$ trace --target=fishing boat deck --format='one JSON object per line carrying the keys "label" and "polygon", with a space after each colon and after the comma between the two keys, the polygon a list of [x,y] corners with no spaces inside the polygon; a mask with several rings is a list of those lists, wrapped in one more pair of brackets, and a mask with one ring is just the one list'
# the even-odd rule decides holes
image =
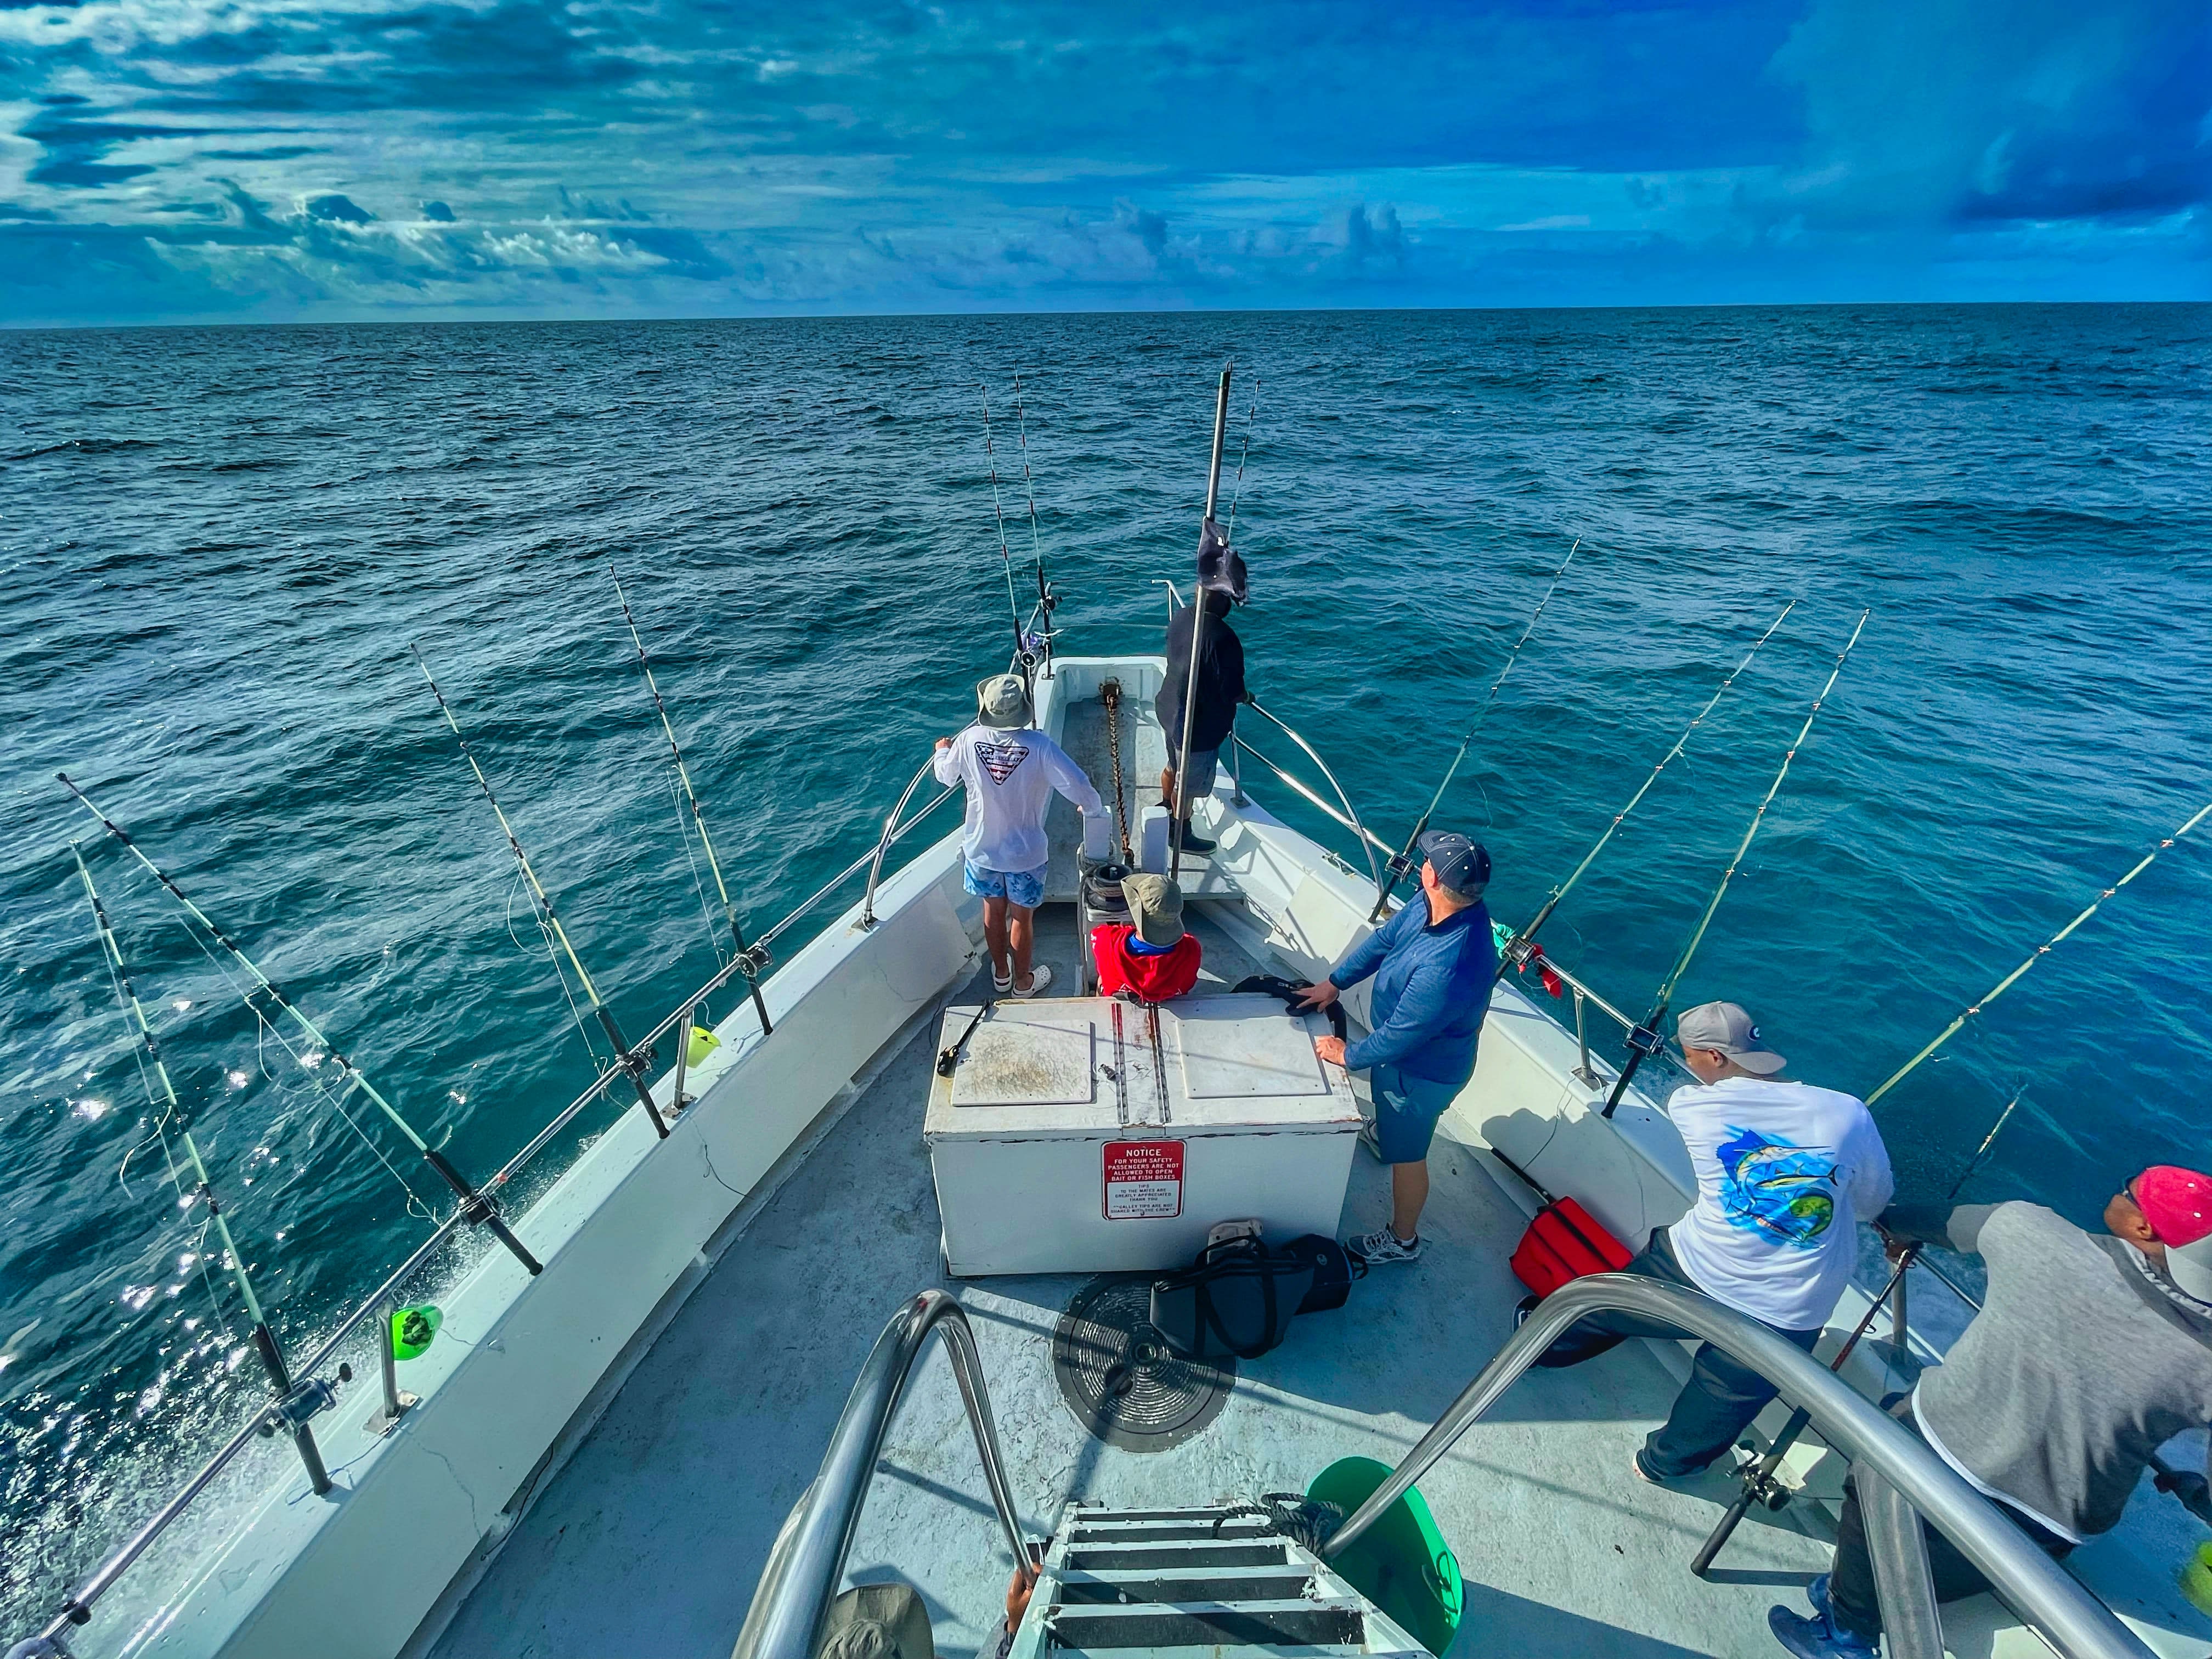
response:
{"label": "fishing boat deck", "polygon": [[[939,1030],[933,1008],[793,1152],[731,1245],[522,1517],[428,1651],[445,1659],[536,1659],[593,1653],[716,1659],[735,1641],[775,1531],[813,1476],[853,1378],[890,1313],[918,1289],[945,1285],[973,1319],[1016,1497],[1032,1535],[1045,1536],[1071,1496],[1131,1505],[1188,1504],[1298,1487],[1346,1455],[1396,1462],[1506,1337],[1520,1290],[1504,1264],[1525,1218],[1448,1119],[1435,1150],[1423,1260],[1375,1272],[1341,1310],[1299,1319],[1284,1346],[1243,1366],[1227,1405],[1210,1426],[1170,1449],[1137,1455],[1091,1437],[1062,1401],[1050,1367],[1053,1328],[1084,1279],[1071,1275],[948,1281],[921,1121]],[[1772,1654],[1763,1613],[1825,1567],[1819,1510],[1802,1504],[1745,1526],[1709,1583],[1691,1577],[1685,1564],[1717,1513],[1718,1483],[1685,1492],[1646,1486],[1630,1474],[1631,1452],[1671,1400],[1675,1382],[1644,1345],[1631,1344],[1573,1371],[1530,1373],[1422,1484],[1466,1575],[1468,1604],[1455,1651],[1573,1655]],[[1010,1570],[946,1363],[933,1348],[892,1430],[849,1562],[854,1582],[904,1579],[922,1590],[941,1653],[969,1655],[995,1631]],[[1191,908],[1212,982],[1265,970],[1200,904]],[[1356,1158],[1342,1229],[1371,1228],[1387,1214],[1388,1172],[1363,1152]],[[1041,952],[1071,993],[1078,982],[1073,908],[1052,904],[1039,914]],[[945,1000],[973,1000],[986,988],[978,975]]]}

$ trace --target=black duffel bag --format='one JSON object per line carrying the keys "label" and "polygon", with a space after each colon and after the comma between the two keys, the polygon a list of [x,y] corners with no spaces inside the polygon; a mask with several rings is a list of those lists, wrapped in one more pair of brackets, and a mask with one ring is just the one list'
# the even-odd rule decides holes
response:
{"label": "black duffel bag", "polygon": [[1154,1281],[1150,1296],[1150,1321],[1170,1346],[1187,1357],[1200,1358],[1254,1358],[1280,1345],[1315,1279],[1311,1262],[1288,1252],[1271,1250],[1257,1237],[1244,1237],[1212,1243],[1201,1250],[1191,1267]]}
{"label": "black duffel bag", "polygon": [[1336,1240],[1309,1234],[1279,1249],[1271,1249],[1257,1237],[1237,1237],[1207,1245],[1188,1270],[1154,1281],[1150,1299],[1150,1321],[1171,1349],[1195,1358],[1254,1358],[1280,1345],[1295,1315],[1343,1306],[1353,1277],[1364,1277],[1364,1264],[1356,1264]]}
{"label": "black duffel bag", "polygon": [[1352,1255],[1337,1239],[1325,1235],[1309,1234],[1291,1241],[1283,1248],[1285,1254],[1299,1256],[1310,1261],[1314,1268],[1313,1283],[1297,1310],[1301,1315],[1334,1310],[1346,1304],[1352,1281],[1366,1277],[1368,1267],[1366,1262]]}

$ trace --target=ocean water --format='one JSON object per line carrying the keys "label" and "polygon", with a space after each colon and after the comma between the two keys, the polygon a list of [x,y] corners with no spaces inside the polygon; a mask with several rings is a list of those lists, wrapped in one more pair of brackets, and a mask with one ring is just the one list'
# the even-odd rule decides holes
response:
{"label": "ocean water", "polygon": [[[1237,537],[1254,574],[1243,632],[1258,695],[1313,739],[1386,839],[1403,836],[1569,545],[1582,544],[1440,816],[1488,842],[1500,918],[1525,920],[1786,599],[1791,617],[1547,930],[1551,951],[1626,1009],[1649,1003],[1861,609],[1874,614],[1677,998],[1744,1000],[1805,1079],[1865,1092],[2212,794],[2212,307],[1126,316],[0,333],[1,927],[9,977],[0,1031],[0,1641],[24,1633],[260,1395],[229,1285],[208,1277],[203,1211],[181,1213],[68,852],[81,836],[243,1249],[288,1345],[307,1345],[425,1233],[426,1173],[378,1123],[351,1129],[245,1006],[166,899],[53,782],[69,769],[465,1171],[490,1170],[589,1079],[592,1063],[493,823],[407,652],[422,646],[611,1005],[641,1030],[716,965],[654,717],[606,573],[622,571],[743,909],[757,932],[871,845],[890,802],[1006,648],[1006,590],[979,400],[986,386],[1017,580],[1033,558],[1012,390],[1019,372],[1036,527],[1072,653],[1151,647],[1194,545],[1215,371],[1236,360]],[[2027,1101],[1969,1192],[2034,1197],[2086,1222],[2123,1176],[2153,1160],[2205,1163],[2212,830],[2172,849],[1881,1108],[1907,1195],[1939,1196],[2016,1086]],[[535,1170],[547,1180],[612,1113],[586,1113]],[[1354,851],[1276,786],[1259,798]],[[127,1634],[103,1614],[87,1651]]]}

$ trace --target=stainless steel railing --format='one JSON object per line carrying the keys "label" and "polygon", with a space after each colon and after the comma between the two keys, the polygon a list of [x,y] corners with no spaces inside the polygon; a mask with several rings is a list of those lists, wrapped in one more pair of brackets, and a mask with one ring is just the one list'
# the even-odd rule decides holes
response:
{"label": "stainless steel railing", "polygon": [[958,1303],[944,1291],[931,1288],[912,1297],[891,1317],[868,1356],[835,1429],[817,1476],[793,1509],[771,1552],[731,1659],[811,1659],[824,1619],[840,1583],[889,1426],[905,1395],[914,1369],[933,1332],[944,1339],[999,1522],[1014,1560],[1024,1573],[1035,1574],[1000,1452],[972,1328]]}
{"label": "stainless steel railing", "polygon": [[[917,770],[885,819],[879,840],[870,863],[860,925],[865,931],[875,926],[874,903],[884,859],[898,830],[901,817],[909,800],[925,780],[932,775],[935,763],[934,755]],[[940,801],[952,792],[949,788],[939,798]]]}
{"label": "stainless steel railing", "polygon": [[[2010,1607],[2068,1659],[2149,1659],[2150,1651],[2112,1613],[1929,1449],[1820,1363],[1757,1322],[1692,1291],[1637,1275],[1609,1273],[1578,1279],[1547,1297],[1378,1488],[1322,1548],[1323,1557],[1339,1555],[1424,1476],[1565,1330],[1585,1315],[1615,1310],[1642,1314],[1689,1331],[1776,1383],[1783,1397],[1808,1413],[1826,1442],[1856,1466],[1870,1468],[1984,1574]],[[1914,1563],[1893,1559],[1876,1566],[1887,1613],[1891,1584],[1912,1585]],[[1911,1607],[1899,1607],[1901,1622],[1911,1628]],[[1918,1547],[1918,1528],[1904,1528],[1906,1540]]]}

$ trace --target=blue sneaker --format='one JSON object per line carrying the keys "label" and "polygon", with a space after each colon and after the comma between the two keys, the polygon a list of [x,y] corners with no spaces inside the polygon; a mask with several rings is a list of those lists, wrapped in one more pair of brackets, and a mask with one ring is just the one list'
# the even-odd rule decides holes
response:
{"label": "blue sneaker", "polygon": [[1876,1649],[1835,1626],[1828,1594],[1828,1575],[1822,1575],[1808,1586],[1807,1595],[1814,1610],[1814,1617],[1806,1619],[1781,1606],[1771,1607],[1768,1619],[1770,1630],[1780,1644],[1798,1659],[1873,1659]]}

